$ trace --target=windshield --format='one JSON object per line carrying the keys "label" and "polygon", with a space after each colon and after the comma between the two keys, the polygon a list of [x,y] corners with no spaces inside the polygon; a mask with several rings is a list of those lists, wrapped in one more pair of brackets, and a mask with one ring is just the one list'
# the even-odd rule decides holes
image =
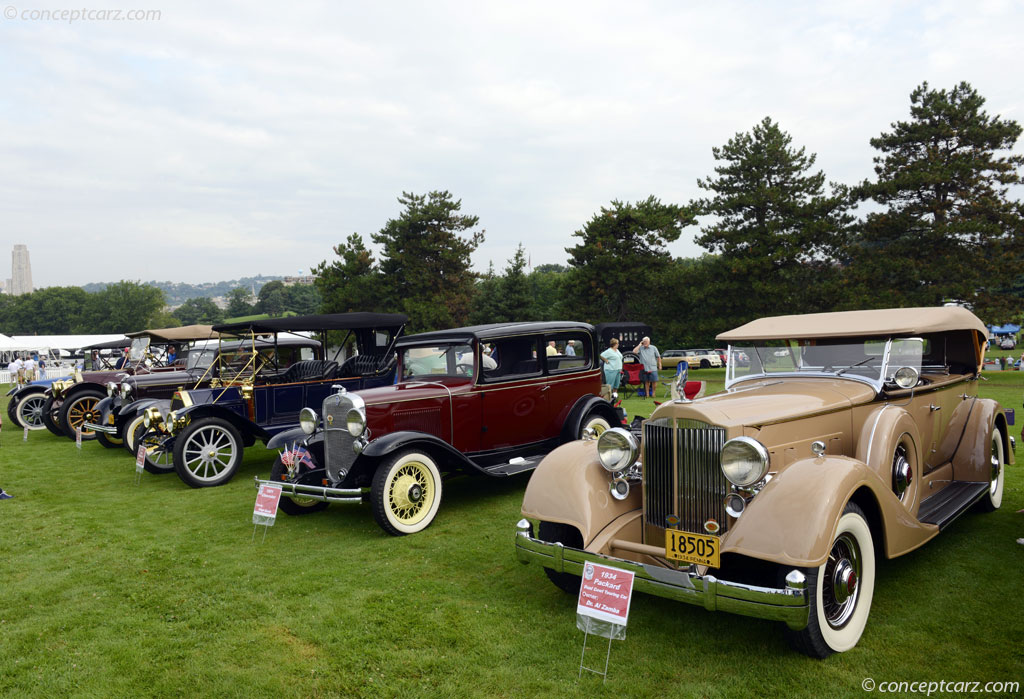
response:
{"label": "windshield", "polygon": [[130,347],[129,358],[133,364],[141,362],[145,359],[150,343],[150,337],[139,337],[133,339]]}
{"label": "windshield", "polygon": [[212,348],[198,349],[193,348],[187,356],[188,368],[199,368],[204,369],[210,367],[216,355],[217,351],[215,347]]}
{"label": "windshield", "polygon": [[891,382],[896,370],[902,367],[911,367],[921,372],[924,343],[920,338],[902,338],[898,339],[870,338],[855,340],[844,338],[834,339],[761,341],[747,345],[731,345],[728,354],[726,386],[747,379],[790,375],[808,375],[842,377],[864,381],[880,389],[884,383]]}
{"label": "windshield", "polygon": [[402,351],[402,377],[407,380],[422,377],[453,376],[472,376],[474,371],[474,355],[471,347],[466,344],[408,348]]}

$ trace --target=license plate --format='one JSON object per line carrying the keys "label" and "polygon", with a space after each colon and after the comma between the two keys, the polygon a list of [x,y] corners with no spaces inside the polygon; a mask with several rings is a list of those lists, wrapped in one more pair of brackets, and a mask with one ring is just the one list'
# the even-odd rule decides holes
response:
{"label": "license plate", "polygon": [[667,529],[666,534],[666,557],[688,563],[708,566],[714,568],[720,568],[720,537],[692,533],[671,529]]}

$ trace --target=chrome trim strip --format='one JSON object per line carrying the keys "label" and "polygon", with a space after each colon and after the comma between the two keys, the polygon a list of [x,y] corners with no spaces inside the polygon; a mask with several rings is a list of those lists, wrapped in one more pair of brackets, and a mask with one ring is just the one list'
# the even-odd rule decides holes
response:
{"label": "chrome trim strip", "polygon": [[86,430],[97,432],[102,432],[106,434],[116,435],[116,428],[106,425],[97,425],[89,422],[85,422],[82,427]]}
{"label": "chrome trim strip", "polygon": [[363,496],[363,489],[345,489],[290,483],[282,481],[261,480],[257,476],[255,483],[257,490],[263,485],[271,485],[282,489],[282,495],[286,494],[297,495],[326,502],[333,502],[356,503],[362,502]]}
{"label": "chrome trim strip", "polygon": [[790,588],[769,588],[721,580],[712,575],[701,576],[689,569],[674,570],[580,550],[557,543],[544,542],[532,536],[532,526],[525,518],[517,524],[515,541],[516,557],[522,564],[535,563],[553,571],[581,575],[586,561],[612,565],[634,573],[634,589],[650,594],[703,607],[712,611],[723,611],[753,617],[785,622],[793,631],[803,629],[807,626],[809,610],[807,591]]}

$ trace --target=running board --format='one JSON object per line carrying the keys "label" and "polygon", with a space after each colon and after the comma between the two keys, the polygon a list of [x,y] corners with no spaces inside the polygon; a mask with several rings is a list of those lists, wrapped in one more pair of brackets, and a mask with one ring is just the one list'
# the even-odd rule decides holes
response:
{"label": "running board", "polygon": [[923,500],[918,511],[918,520],[923,523],[938,525],[941,530],[946,527],[986,494],[990,486],[990,482],[972,482],[954,481],[938,493]]}
{"label": "running board", "polygon": [[485,473],[498,477],[505,477],[514,475],[535,469],[546,455],[533,456],[528,458],[520,457],[515,458],[506,463],[499,464],[483,469]]}

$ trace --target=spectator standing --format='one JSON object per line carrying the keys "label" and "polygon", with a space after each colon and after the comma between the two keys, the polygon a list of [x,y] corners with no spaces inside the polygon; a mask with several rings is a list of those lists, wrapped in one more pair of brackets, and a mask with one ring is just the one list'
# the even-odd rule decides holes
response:
{"label": "spectator standing", "polygon": [[658,371],[662,369],[662,359],[657,347],[652,344],[649,337],[645,336],[633,351],[640,358],[643,369],[640,374],[641,383],[645,386],[645,396],[654,399],[658,377]]}
{"label": "spectator standing", "polygon": [[558,356],[558,351],[556,346],[556,342],[553,340],[548,343],[546,350],[546,356]]}
{"label": "spectator standing", "polygon": [[570,340],[566,342],[565,355],[568,356],[577,356],[574,348],[574,341]]}
{"label": "spectator standing", "polygon": [[617,338],[612,338],[609,343],[609,347],[599,355],[603,363],[604,381],[607,384],[613,389],[617,389],[620,383],[622,368],[622,355],[618,348],[619,342]]}
{"label": "spectator standing", "polygon": [[30,356],[24,360],[24,371],[26,384],[36,380],[36,361]]}

